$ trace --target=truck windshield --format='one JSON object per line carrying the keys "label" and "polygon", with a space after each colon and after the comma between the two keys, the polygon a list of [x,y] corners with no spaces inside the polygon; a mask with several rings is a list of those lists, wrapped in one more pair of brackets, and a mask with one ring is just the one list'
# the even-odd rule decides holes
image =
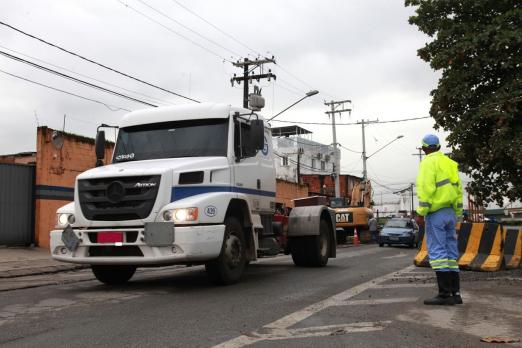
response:
{"label": "truck windshield", "polygon": [[147,124],[122,128],[119,131],[113,161],[115,163],[130,161],[166,158],[217,156],[227,156],[228,119],[204,119]]}

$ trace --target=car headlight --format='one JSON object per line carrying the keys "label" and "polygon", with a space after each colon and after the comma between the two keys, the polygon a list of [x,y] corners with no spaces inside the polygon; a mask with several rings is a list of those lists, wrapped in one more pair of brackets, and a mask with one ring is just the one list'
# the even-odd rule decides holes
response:
{"label": "car headlight", "polygon": [[68,225],[71,224],[71,225],[75,223],[75,218],[74,214],[63,213],[60,213],[56,214],[56,227],[59,228],[64,228]]}
{"label": "car headlight", "polygon": [[173,221],[177,223],[193,222],[198,220],[198,207],[193,207],[189,208],[181,208],[163,211],[163,219],[166,221]]}

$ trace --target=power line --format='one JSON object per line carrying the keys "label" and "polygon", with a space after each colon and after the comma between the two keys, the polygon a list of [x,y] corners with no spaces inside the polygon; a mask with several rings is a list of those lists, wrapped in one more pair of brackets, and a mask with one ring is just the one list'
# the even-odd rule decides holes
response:
{"label": "power line", "polygon": [[70,92],[66,91],[47,85],[28,79],[14,74],[12,74],[3,70],[0,70],[0,72],[25,81],[44,87],[50,89],[63,93],[96,103],[101,104],[108,108],[111,111],[115,111],[122,110],[130,112],[131,110],[121,107],[119,107],[109,104],[93,99],[89,98]]}
{"label": "power line", "polygon": [[162,27],[175,35],[180,37],[198,47],[219,58],[223,61],[228,61],[226,62],[232,63],[232,61],[220,55],[220,54],[205,46],[200,44],[184,35],[177,32],[171,28],[158,21],[139,10],[126,3],[121,0],[117,0],[119,3],[146,18],[152,22]]}
{"label": "power line", "polygon": [[35,63],[29,61],[0,50],[0,54],[6,57],[20,62],[31,66],[39,69],[76,82],[87,86],[93,88],[103,91],[107,93],[115,95],[129,100],[153,107],[157,107],[157,105],[152,104],[142,100],[123,94],[83,80],[78,79],[74,77],[57,71]]}
{"label": "power line", "polygon": [[[194,11],[190,9],[176,0],[171,0],[176,4],[201,20],[213,28],[234,41],[245,48],[253,53],[258,56],[263,56],[260,52],[253,49],[242,42],[230,34],[226,32],[198,14]],[[316,89],[309,84],[305,81],[289,71],[290,70],[286,69],[280,64],[276,63],[277,66],[285,73],[301,83],[314,91]],[[296,89],[299,90],[299,88]],[[137,0],[140,1],[142,0]]]}
{"label": "power line", "polygon": [[184,99],[199,103],[200,101],[180,94],[143,80],[128,74],[122,72],[116,69],[112,68],[76,53],[49,42],[43,39],[23,31],[19,29],[4,22],[0,21],[0,25],[2,25],[29,37],[55,48],[72,55],[83,60],[91,63],[113,72],[131,79],[149,86],[163,91]]}
{"label": "power line", "polygon": [[279,88],[281,88],[291,93],[302,97],[303,93],[299,91],[299,92],[294,89],[290,88],[289,86],[285,86],[285,85],[280,82],[282,81],[274,81],[274,85]]}
{"label": "power line", "polygon": [[224,35],[228,37],[245,48],[258,55],[259,56],[261,56],[261,54],[240,41],[230,34],[229,34],[212,23],[196,13],[195,11],[191,10],[179,2],[175,0],[172,0],[173,2],[201,20],[209,25]]}
{"label": "power line", "polygon": [[175,23],[205,40],[211,43],[236,56],[241,56],[241,54],[231,50],[217,42],[203,35],[173,18],[161,11],[155,8],[147,3],[143,0],[136,0],[141,3],[155,12]]}
{"label": "power line", "polygon": [[338,143],[339,146],[344,149],[351,152],[360,154],[363,152],[359,151],[356,151],[348,148]]}
{"label": "power line", "polygon": [[20,55],[48,65],[69,72],[92,80],[101,83],[114,87],[136,94],[143,96],[155,102],[159,102],[173,105],[171,102],[150,96],[146,94],[137,91],[131,90],[121,86],[114,84],[101,80],[95,78],[87,75],[76,72],[73,70],[66,68],[62,66],[56,65],[41,59],[23,53],[19,51],[14,50],[4,46],[0,45],[0,48],[2,48]]}
{"label": "power line", "polygon": [[[274,120],[274,122],[289,123],[298,124],[319,125],[325,125],[331,126],[331,123],[319,122],[306,122],[298,121]],[[431,118],[431,116],[425,116],[423,117],[418,117],[403,119],[395,120],[383,121],[379,121],[377,124],[393,123],[400,122],[412,121],[417,120]],[[337,126],[345,126],[358,125],[361,123],[353,122],[351,123],[336,123]]]}
{"label": "power line", "polygon": [[[308,83],[289,71],[290,70],[286,69],[281,65],[277,63],[275,64],[284,72],[305,86],[313,90],[316,89],[309,84]],[[328,96],[332,98],[330,99],[338,99],[336,98],[335,98],[330,94],[326,92],[324,92],[324,89],[320,88],[323,92],[321,93]]]}

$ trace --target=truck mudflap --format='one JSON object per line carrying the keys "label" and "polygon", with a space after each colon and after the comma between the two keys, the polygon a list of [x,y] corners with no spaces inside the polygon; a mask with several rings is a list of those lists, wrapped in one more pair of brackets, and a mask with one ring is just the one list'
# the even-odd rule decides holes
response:
{"label": "truck mudflap", "polygon": [[329,240],[330,244],[329,253],[329,257],[336,257],[336,244],[337,246],[335,231],[335,215],[333,210],[323,205],[317,205],[315,206],[306,206],[293,208],[288,219],[288,238],[311,236],[318,236],[320,233],[320,228],[321,220],[325,220],[329,227]]}

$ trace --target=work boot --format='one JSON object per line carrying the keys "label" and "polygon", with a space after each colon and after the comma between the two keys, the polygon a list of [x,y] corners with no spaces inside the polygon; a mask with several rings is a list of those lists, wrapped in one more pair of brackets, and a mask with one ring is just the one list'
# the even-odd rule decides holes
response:
{"label": "work boot", "polygon": [[451,281],[451,277],[450,273],[454,272],[436,272],[437,280],[439,291],[437,296],[431,299],[423,300],[425,305],[455,305],[454,299],[452,295],[451,288],[452,290]]}
{"label": "work boot", "polygon": [[460,276],[459,272],[449,272],[451,276],[451,283],[452,287],[451,291],[455,304],[463,304],[463,301],[460,292]]}

